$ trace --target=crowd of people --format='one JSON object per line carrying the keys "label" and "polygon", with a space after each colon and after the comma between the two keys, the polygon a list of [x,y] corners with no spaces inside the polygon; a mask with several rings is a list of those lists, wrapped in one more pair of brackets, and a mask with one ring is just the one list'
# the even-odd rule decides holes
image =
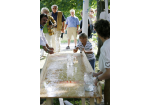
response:
{"label": "crowd of people", "polygon": [[[107,103],[104,105],[109,105],[110,103],[110,19],[109,17],[107,21],[104,17],[105,11],[101,12],[100,18],[98,21],[96,18],[94,15],[94,14],[96,10],[95,10],[91,8],[89,12],[88,19],[88,34],[82,33],[83,12],[83,10],[81,13],[82,19],[79,23],[79,21],[78,17],[75,16],[75,11],[76,10],[72,9],[70,11],[71,16],[67,17],[67,19],[66,19],[61,11],[58,11],[58,7],[57,5],[53,5],[51,6],[52,12],[50,12],[48,8],[44,7],[41,9],[40,20],[40,47],[44,49],[47,53],[52,54],[55,52],[60,52],[60,39],[61,33],[65,33],[63,32],[67,29],[68,46],[66,46],[66,49],[70,49],[70,42],[72,35],[74,38],[74,42],[75,46],[73,50],[74,54],[75,53],[79,50],[82,52],[83,50],[86,55],[94,71],[95,67],[95,60],[96,62],[95,56],[92,50],[92,46],[91,42],[89,42],[88,38],[92,38],[92,33],[95,32],[97,33],[98,37],[98,42],[100,43],[100,49],[99,47],[97,48],[101,50],[97,52],[101,53],[100,54],[99,59],[99,66],[100,72],[96,73],[93,73],[93,76],[97,77],[96,81],[95,79],[95,85],[97,85],[97,82],[103,80],[105,80],[105,87],[104,91],[105,101],[103,102]],[[77,43],[77,35],[79,35],[79,39]],[[107,15],[110,16],[110,15],[111,14]],[[100,39],[101,42],[99,42]]]}

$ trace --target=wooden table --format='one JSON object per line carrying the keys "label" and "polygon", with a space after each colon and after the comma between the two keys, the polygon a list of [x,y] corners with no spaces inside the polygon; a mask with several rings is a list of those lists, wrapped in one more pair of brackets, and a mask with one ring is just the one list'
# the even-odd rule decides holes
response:
{"label": "wooden table", "polygon": [[[85,98],[90,98],[90,105],[94,105],[94,98],[97,98],[101,100],[101,93],[97,92],[96,93],[92,92],[89,92],[85,91],[84,86],[85,86],[84,79],[84,74],[86,73],[93,72],[93,70],[87,59],[86,55],[83,53],[58,53],[60,54],[56,54],[48,55],[42,71],[41,73],[40,84],[40,98],[44,98],[48,99],[46,101],[47,105],[51,105],[51,99],[54,98],[81,98],[82,100],[82,105],[85,105]],[[76,57],[76,60],[74,61],[74,65],[71,65],[73,66],[67,64],[67,56],[70,55]]]}

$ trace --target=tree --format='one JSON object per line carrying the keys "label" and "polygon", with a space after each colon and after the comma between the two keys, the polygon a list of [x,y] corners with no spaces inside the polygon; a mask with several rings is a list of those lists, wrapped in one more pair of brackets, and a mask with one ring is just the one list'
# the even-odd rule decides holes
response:
{"label": "tree", "polygon": [[[69,15],[70,17],[70,10],[73,9],[75,10],[75,14],[79,19],[80,21],[82,19],[80,14],[83,9],[83,0],[68,0],[70,1],[66,0],[41,0],[40,3],[40,11],[42,7],[46,7],[49,8],[50,11],[52,11],[51,8],[52,5],[54,4],[58,5],[58,10],[62,11],[66,19]],[[89,0],[89,9],[92,8],[96,8],[97,7],[97,3],[96,0]]]}

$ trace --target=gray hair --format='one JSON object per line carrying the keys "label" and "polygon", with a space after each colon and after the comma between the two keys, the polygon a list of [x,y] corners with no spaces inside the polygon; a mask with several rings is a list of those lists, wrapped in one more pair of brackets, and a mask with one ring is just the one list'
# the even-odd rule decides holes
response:
{"label": "gray hair", "polygon": [[71,8],[70,13],[73,12],[74,12],[75,15],[75,11],[76,10],[72,9]]}
{"label": "gray hair", "polygon": [[44,10],[48,11],[49,14],[49,9],[46,7],[44,7],[41,9],[41,13],[42,15]]}
{"label": "gray hair", "polygon": [[85,33],[81,33],[79,36],[79,38],[87,38],[87,35]]}
{"label": "gray hair", "polygon": [[58,6],[57,5],[53,5],[52,4],[51,9],[55,6],[56,6],[57,10],[58,8]]}

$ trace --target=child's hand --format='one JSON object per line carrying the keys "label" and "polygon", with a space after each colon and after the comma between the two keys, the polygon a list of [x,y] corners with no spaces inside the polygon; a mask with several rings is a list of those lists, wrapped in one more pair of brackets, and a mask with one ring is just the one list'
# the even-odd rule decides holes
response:
{"label": "child's hand", "polygon": [[82,47],[82,51],[85,51],[84,47],[83,49]]}
{"label": "child's hand", "polygon": [[77,49],[73,49],[73,52],[76,53],[77,51]]}

